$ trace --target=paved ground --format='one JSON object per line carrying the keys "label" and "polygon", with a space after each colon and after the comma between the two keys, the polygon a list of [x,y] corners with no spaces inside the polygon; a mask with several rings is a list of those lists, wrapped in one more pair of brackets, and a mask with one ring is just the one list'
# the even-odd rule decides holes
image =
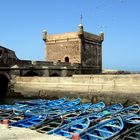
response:
{"label": "paved ground", "polygon": [[2,125],[0,125],[0,140],[66,140],[66,138],[59,136],[55,136],[43,134],[36,132],[36,131],[24,128],[14,127],[7,128]]}

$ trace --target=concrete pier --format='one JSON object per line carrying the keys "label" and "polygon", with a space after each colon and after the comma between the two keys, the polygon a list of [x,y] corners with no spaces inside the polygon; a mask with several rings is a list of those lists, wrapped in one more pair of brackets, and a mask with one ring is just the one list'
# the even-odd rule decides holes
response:
{"label": "concrete pier", "polygon": [[58,136],[43,134],[39,133],[34,130],[29,129],[25,128],[15,127],[4,128],[1,123],[0,126],[0,131],[1,131],[0,135],[0,139],[3,140],[66,140],[66,138],[58,135]]}

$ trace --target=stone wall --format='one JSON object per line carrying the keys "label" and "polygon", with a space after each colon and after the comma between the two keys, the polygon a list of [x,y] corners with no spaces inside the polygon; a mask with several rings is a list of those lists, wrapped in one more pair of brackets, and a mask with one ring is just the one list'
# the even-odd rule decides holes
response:
{"label": "stone wall", "polygon": [[76,32],[72,32],[70,33],[59,34],[51,35],[47,35],[47,33],[45,37],[46,39],[45,38],[46,51],[45,49],[46,53],[46,60],[48,61],[52,61],[56,62],[59,61],[63,62],[78,63],[80,62],[80,51],[79,40],[78,33]]}
{"label": "stone wall", "polygon": [[19,62],[19,59],[16,57],[15,52],[7,48],[0,46],[0,67],[8,67],[13,65],[17,62]]}
{"label": "stone wall", "polygon": [[[56,62],[58,61],[65,62],[76,63],[80,63],[80,50],[78,38],[76,41],[76,39],[72,41],[70,39],[67,41],[62,40],[64,41],[62,42],[61,43],[56,41],[56,43],[47,44],[47,49],[46,54],[47,52],[46,56],[47,54],[47,61],[52,61]],[[68,60],[65,59],[68,58]]]}
{"label": "stone wall", "polygon": [[115,103],[120,102],[124,104],[140,103],[140,75],[136,74],[137,75],[131,74],[133,75],[75,75],[72,77],[17,77],[16,80],[14,87],[15,92],[19,93],[25,97],[47,97],[45,98],[52,97],[58,97],[67,96],[71,98],[76,97],[81,97],[85,103],[87,101],[95,102],[103,100],[106,103],[111,104]]}
{"label": "stone wall", "polygon": [[88,66],[93,67],[93,66],[96,67],[100,66],[101,68],[101,46],[97,44],[93,44],[90,42],[86,42],[84,46],[82,47],[84,47],[82,51],[82,66],[85,67],[90,67]]}

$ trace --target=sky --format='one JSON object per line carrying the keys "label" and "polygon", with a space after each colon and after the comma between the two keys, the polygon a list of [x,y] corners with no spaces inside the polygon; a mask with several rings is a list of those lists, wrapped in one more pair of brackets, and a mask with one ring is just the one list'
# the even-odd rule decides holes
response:
{"label": "sky", "polygon": [[0,0],[0,45],[15,51],[16,54],[19,59],[30,60],[45,60],[45,45],[42,39],[42,32],[44,29],[47,30],[48,34],[55,34],[60,33],[77,31],[77,27],[80,22],[80,15],[82,14],[83,18],[83,22],[84,30],[98,35],[101,31],[104,32],[105,38],[102,47],[102,53],[103,69],[129,70],[130,71],[140,71],[140,15],[139,17],[140,9],[140,0]]}

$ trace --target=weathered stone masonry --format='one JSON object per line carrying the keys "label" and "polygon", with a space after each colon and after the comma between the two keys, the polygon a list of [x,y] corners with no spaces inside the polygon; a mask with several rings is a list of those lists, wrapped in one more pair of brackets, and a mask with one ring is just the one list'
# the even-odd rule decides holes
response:
{"label": "weathered stone masonry", "polygon": [[122,103],[126,105],[127,104],[132,104],[136,103],[140,104],[140,74],[129,74],[123,75],[117,74],[115,75],[74,75],[71,77],[21,77],[17,77],[16,79],[15,90],[16,92],[20,92],[24,97],[54,97],[61,97],[65,96],[73,98],[79,97],[85,101],[89,102],[90,101],[95,102],[99,101],[103,101],[109,104],[113,104],[121,102]]}

